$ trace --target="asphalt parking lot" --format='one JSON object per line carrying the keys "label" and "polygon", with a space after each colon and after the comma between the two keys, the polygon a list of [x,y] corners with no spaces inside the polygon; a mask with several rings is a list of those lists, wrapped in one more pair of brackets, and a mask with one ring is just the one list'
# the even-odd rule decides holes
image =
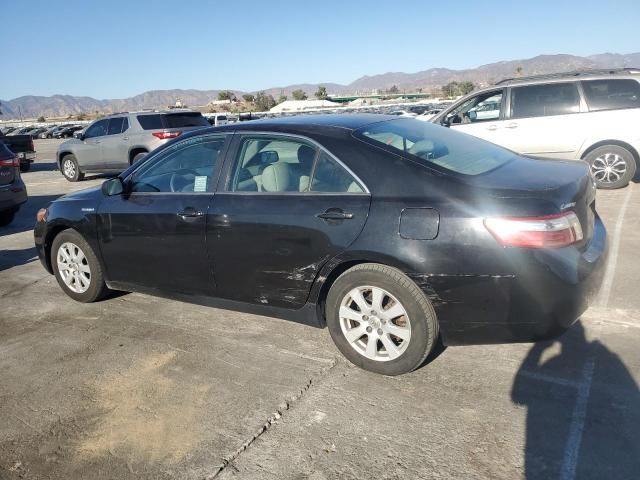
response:
{"label": "asphalt parking lot", "polygon": [[424,479],[631,479],[640,476],[640,294],[640,185],[633,183],[623,190],[598,192],[597,205],[609,231],[610,261],[598,301],[569,332],[556,341],[546,343],[447,348],[424,367],[408,375],[390,378],[364,372],[345,362],[325,331],[281,320],[196,306],[139,294],[123,294],[95,304],[83,305],[70,300],[41,266],[33,248],[32,228],[37,210],[60,195],[102,182],[98,176],[76,184],[68,183],[55,168],[54,156],[57,140],[37,140],[38,160],[24,177],[31,198],[11,226],[0,231],[0,478],[107,479],[113,478],[248,479]]}

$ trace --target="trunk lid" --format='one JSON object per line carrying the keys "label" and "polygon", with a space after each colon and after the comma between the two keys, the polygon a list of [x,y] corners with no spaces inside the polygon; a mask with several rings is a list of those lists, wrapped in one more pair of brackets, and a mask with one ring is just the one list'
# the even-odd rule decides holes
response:
{"label": "trunk lid", "polygon": [[545,160],[518,157],[500,167],[486,173],[465,179],[466,183],[470,183],[480,191],[485,198],[489,197],[489,210],[491,215],[516,217],[549,215],[569,211],[575,212],[579,219],[584,233],[584,243],[591,239],[594,227],[596,187],[589,173],[588,165],[582,161]]}

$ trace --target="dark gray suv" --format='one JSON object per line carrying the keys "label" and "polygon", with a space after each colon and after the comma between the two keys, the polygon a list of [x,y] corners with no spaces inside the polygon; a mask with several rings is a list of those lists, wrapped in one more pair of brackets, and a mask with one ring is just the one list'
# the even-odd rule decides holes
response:
{"label": "dark gray suv", "polygon": [[86,128],[78,137],[65,142],[58,147],[57,162],[60,170],[67,180],[74,182],[82,179],[85,173],[97,172],[110,173],[117,173],[124,170],[148,153],[173,138],[177,137],[184,132],[209,126],[208,122],[200,113],[186,110],[151,111],[115,114],[95,121]]}

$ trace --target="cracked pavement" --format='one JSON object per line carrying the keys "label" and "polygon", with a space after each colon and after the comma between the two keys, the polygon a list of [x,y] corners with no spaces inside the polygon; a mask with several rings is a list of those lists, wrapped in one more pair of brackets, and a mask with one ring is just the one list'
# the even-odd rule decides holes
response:
{"label": "cracked pavement", "polygon": [[636,478],[640,467],[640,354],[637,347],[640,336],[640,279],[637,247],[640,243],[640,186],[598,193],[597,205],[618,251],[607,292],[565,336],[549,343],[446,348],[422,369],[405,376],[389,378],[361,371],[343,360],[326,331],[281,320],[203,307],[139,294],[124,294],[96,304],[79,304],[66,297],[36,259],[31,230],[37,209],[63,193],[97,184],[102,177],[71,185],[56,171],[53,162],[56,140],[37,140],[39,158],[32,171],[23,175],[31,198],[12,225],[0,233],[0,479],[123,479],[132,478],[165,479],[366,479],[370,478],[563,479]]}

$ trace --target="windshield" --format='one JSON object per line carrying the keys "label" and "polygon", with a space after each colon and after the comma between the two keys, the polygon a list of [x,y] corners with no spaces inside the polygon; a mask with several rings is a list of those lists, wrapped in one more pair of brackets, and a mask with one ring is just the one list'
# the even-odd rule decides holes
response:
{"label": "windshield", "polygon": [[453,131],[448,128],[408,118],[404,118],[376,123],[368,125],[356,131],[355,136],[361,140],[391,151],[395,150],[404,154],[409,158],[427,166],[438,166],[450,171],[467,175],[477,175],[487,172],[503,165],[517,156],[512,152],[475,137]]}

